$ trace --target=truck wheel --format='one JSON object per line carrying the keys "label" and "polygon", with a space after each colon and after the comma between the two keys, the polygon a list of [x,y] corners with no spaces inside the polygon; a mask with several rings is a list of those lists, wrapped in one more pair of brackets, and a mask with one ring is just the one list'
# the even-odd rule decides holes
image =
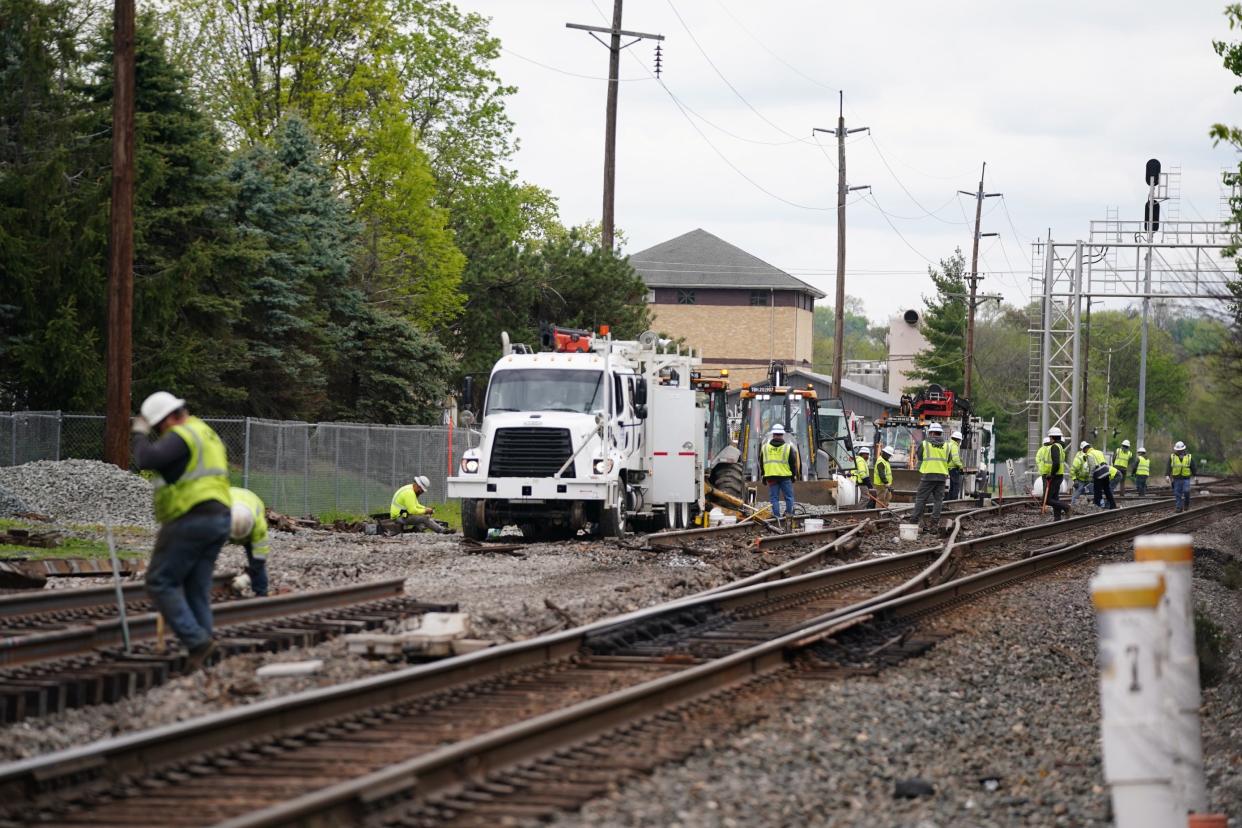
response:
{"label": "truck wheel", "polygon": [[604,538],[623,538],[626,533],[626,522],[624,508],[625,499],[623,491],[616,502],[610,507],[601,508],[601,517],[598,527],[598,534]]}
{"label": "truck wheel", "polygon": [[478,501],[474,499],[462,499],[461,504],[462,526],[463,536],[467,539],[478,541],[482,541],[486,538],[488,530],[487,526],[478,520]]}
{"label": "truck wheel", "polygon": [[713,487],[722,492],[742,500],[746,497],[743,467],[741,463],[719,463],[711,469],[710,481]]}

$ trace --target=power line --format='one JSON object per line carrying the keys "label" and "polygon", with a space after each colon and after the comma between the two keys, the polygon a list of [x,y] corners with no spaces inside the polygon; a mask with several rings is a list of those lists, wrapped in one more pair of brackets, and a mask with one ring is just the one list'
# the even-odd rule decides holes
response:
{"label": "power line", "polygon": [[[574,72],[551,65],[523,55],[507,47],[501,46],[502,51],[521,60],[549,71],[572,77],[595,81],[609,81],[608,76],[597,76]],[[621,82],[644,82],[652,80],[652,78],[637,78],[617,78]]]}
{"label": "power line", "polygon": [[784,59],[780,55],[770,48],[752,32],[750,28],[742,23],[728,8],[721,0],[717,0],[717,3],[729,18],[745,33],[766,52],[773,58],[799,76],[813,84],[822,88],[837,92],[838,88],[824,83],[806,74]]}
{"label": "power line", "polygon": [[938,267],[939,265],[916,248],[906,238],[890,219],[888,213],[878,204],[873,192],[865,200],[878,211],[892,230],[910,250],[934,267]]}
{"label": "power line", "polygon": [[875,150],[882,163],[893,179],[914,204],[928,216],[945,224],[956,225],[964,224],[953,220],[944,219],[935,214],[956,199],[956,194],[936,211],[930,211],[919,202],[897,175],[888,162],[880,148],[872,136],[868,135]]}

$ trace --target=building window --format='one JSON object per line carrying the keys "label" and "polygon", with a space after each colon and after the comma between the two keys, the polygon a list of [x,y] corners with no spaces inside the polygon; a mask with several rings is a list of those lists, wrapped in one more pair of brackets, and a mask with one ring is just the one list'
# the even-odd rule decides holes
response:
{"label": "building window", "polygon": [[647,304],[654,304],[656,301],[656,291],[653,289],[649,289],[646,293],[645,300]]}
{"label": "building window", "polygon": [[750,293],[750,305],[762,307],[770,305],[770,293],[762,290],[752,290]]}
{"label": "building window", "polygon": [[696,304],[696,291],[691,289],[678,289],[677,294],[677,303],[683,305],[691,305]]}

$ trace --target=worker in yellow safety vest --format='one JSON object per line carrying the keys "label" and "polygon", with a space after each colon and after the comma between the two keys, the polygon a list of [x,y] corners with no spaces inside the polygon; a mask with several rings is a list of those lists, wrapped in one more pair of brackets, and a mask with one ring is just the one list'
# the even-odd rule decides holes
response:
{"label": "worker in yellow safety vest", "polygon": [[[132,450],[136,467],[154,482],[154,517],[161,524],[145,577],[147,591],[175,634],[189,652],[187,671],[193,672],[205,664],[215,650],[212,634],[211,590],[215,563],[230,531],[231,502],[226,449],[217,434],[204,421],[187,413],[185,400],[161,390],[147,397],[132,424]],[[153,443],[148,435],[153,432],[160,436]]]}
{"label": "worker in yellow safety vest", "polygon": [[869,486],[870,476],[870,470],[868,461],[870,457],[870,447],[863,445],[857,451],[855,462],[855,467],[852,474],[853,481],[861,486]]}
{"label": "worker in yellow safety vest", "polygon": [[1103,452],[1097,448],[1088,448],[1087,464],[1089,465],[1093,488],[1093,504],[1100,508],[1105,508],[1105,502],[1108,509],[1118,509],[1111,488],[1112,481],[1118,473],[1117,469],[1108,462]]}
{"label": "worker in yellow safety vest", "polygon": [[1070,466],[1070,472],[1072,491],[1070,502],[1071,507],[1075,505],[1078,497],[1085,494],[1092,489],[1092,483],[1089,463],[1090,453],[1089,455],[1090,443],[1085,440],[1080,443],[1080,447]]}
{"label": "worker in yellow safety vest", "polygon": [[1114,453],[1112,465],[1118,473],[1114,476],[1117,486],[1117,495],[1124,495],[1126,480],[1129,474],[1130,466],[1134,456],[1131,447],[1131,442],[1127,438]]}
{"label": "worker in yellow safety vest", "polygon": [[891,501],[891,488],[893,480],[890,459],[894,452],[892,446],[883,446],[875,462],[870,483],[871,487],[869,502],[867,508],[887,508]]}
{"label": "worker in yellow safety vest", "polygon": [[1189,507],[1192,482],[1192,478],[1198,476],[1193,456],[1188,451],[1183,441],[1177,441],[1174,445],[1166,471],[1166,479],[1171,483],[1175,499],[1175,511],[1180,512]]}
{"label": "worker in yellow safety vest", "polygon": [[1059,427],[1051,427],[1048,432],[1049,441],[1037,451],[1036,460],[1038,472],[1043,481],[1043,504],[1052,508],[1054,522],[1062,520],[1065,514],[1070,513],[1070,506],[1060,500],[1060,491],[1066,470],[1064,447],[1062,443],[1062,433]]}
{"label": "worker in yellow safety vest", "polygon": [[772,426],[769,440],[763,444],[761,451],[762,469],[762,476],[767,485],[773,517],[779,520],[782,516],[780,510],[781,501],[785,506],[784,516],[792,517],[795,506],[793,482],[800,470],[798,453],[792,443],[785,441],[786,433],[783,425],[778,423]]}
{"label": "worker in yellow safety vest", "polygon": [[962,481],[965,470],[961,454],[961,445],[964,438],[961,431],[954,431],[946,445],[950,452],[949,467],[949,483],[948,498],[952,500],[961,497]]}
{"label": "worker in yellow safety vest", "polygon": [[267,559],[270,549],[269,530],[263,501],[252,491],[238,487],[231,487],[230,492],[232,500],[229,542],[244,546],[247,559],[245,574],[234,581],[239,591],[244,591],[246,581],[257,597],[267,597],[269,584],[267,569]]}
{"label": "worker in yellow safety vest", "polygon": [[933,503],[932,521],[933,527],[939,523],[945,492],[945,485],[949,472],[950,451],[945,443],[943,429],[939,423],[931,423],[927,429],[927,437],[918,446],[916,453],[917,467],[921,476],[910,521],[921,526],[921,518],[929,498]]}
{"label": "worker in yellow safety vest", "polygon": [[398,522],[403,532],[407,529],[415,531],[426,530],[439,534],[447,534],[451,531],[432,518],[434,507],[422,505],[419,501],[418,495],[425,493],[431,484],[428,477],[419,475],[412,482],[400,488],[395,492],[390,505],[390,518]]}
{"label": "worker in yellow safety vest", "polygon": [[1137,457],[1135,461],[1134,481],[1137,494],[1145,497],[1148,479],[1150,475],[1150,466],[1151,462],[1147,455],[1146,448],[1140,445],[1137,449]]}

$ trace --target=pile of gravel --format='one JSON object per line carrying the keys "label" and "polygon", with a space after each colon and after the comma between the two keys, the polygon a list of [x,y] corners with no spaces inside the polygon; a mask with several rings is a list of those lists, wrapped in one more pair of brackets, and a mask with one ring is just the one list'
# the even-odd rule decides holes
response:
{"label": "pile of gravel", "polygon": [[103,462],[84,460],[38,461],[12,467],[0,468],[0,485],[27,506],[25,510],[47,515],[58,521],[85,524],[103,523],[110,519],[114,525],[133,525],[153,528],[155,524],[152,509],[152,485],[142,477]]}
{"label": "pile of gravel", "polygon": [[9,517],[31,511],[27,504],[6,488],[0,486],[0,517]]}

